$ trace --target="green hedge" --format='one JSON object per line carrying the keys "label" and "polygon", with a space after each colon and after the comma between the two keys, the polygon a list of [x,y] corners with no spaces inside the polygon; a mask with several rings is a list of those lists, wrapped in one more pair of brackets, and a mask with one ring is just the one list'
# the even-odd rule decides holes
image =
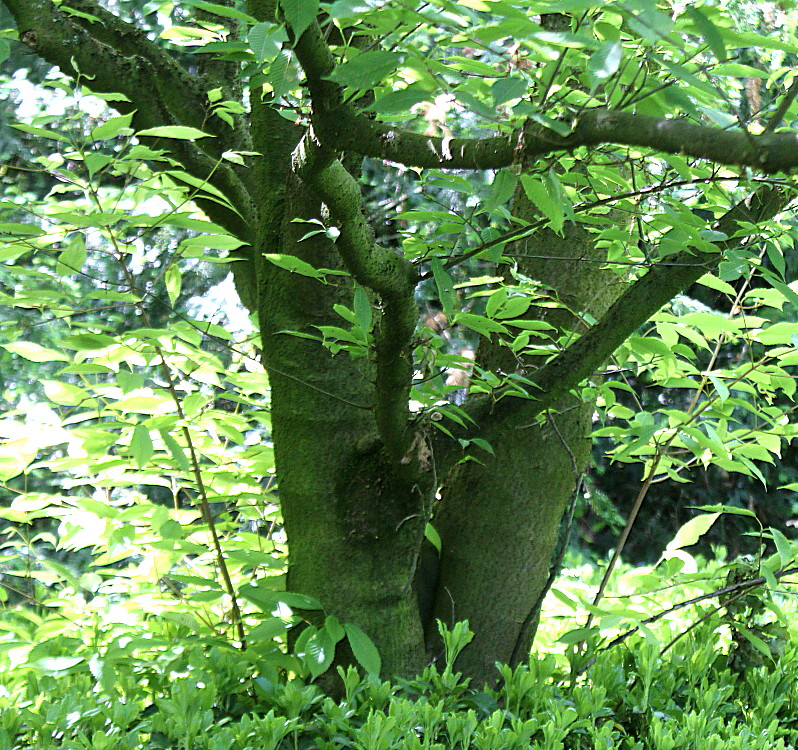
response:
{"label": "green hedge", "polygon": [[798,737],[798,651],[795,643],[785,643],[778,658],[755,660],[744,666],[727,655],[717,623],[705,623],[677,641],[663,656],[660,647],[641,638],[595,654],[589,645],[571,648],[568,662],[545,654],[516,669],[497,668],[497,688],[473,689],[447,666],[443,671],[431,666],[416,680],[391,683],[359,676],[355,669],[339,670],[342,696],[335,701],[316,686],[296,679],[280,685],[258,676],[251,661],[232,649],[204,644],[165,650],[151,661],[129,662],[128,673],[116,674],[113,698],[103,692],[89,662],[86,668],[57,670],[58,664],[42,664],[11,677],[0,699],[0,750],[23,748],[79,750],[132,750],[159,748],[182,750],[283,750],[355,748],[359,750],[466,750],[511,750],[515,748],[601,750],[775,750],[794,747]]}

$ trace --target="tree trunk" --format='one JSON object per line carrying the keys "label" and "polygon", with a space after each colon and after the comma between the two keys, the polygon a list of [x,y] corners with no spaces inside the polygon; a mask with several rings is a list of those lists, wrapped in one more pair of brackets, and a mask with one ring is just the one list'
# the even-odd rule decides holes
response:
{"label": "tree trunk", "polygon": [[[356,624],[372,637],[381,655],[386,675],[417,673],[424,665],[423,633],[412,585],[414,562],[423,532],[423,496],[417,463],[398,464],[385,457],[378,440],[373,411],[374,394],[373,375],[366,360],[354,360],[346,350],[334,355],[318,341],[305,336],[320,336],[317,326],[343,324],[332,305],[352,305],[352,280],[326,285],[314,279],[282,270],[264,260],[259,265],[259,309],[264,358],[271,385],[272,425],[280,499],[289,547],[288,589],[312,596],[323,603],[325,614],[337,616],[341,622]],[[323,234],[300,239],[319,226],[291,220],[322,217],[321,206],[297,180],[289,179],[280,239],[280,251],[298,257],[318,268],[340,268],[340,260],[331,241]]]}
{"label": "tree trunk", "polygon": [[[515,664],[527,658],[536,629],[563,514],[574,495],[579,477],[589,463],[591,422],[594,406],[568,395],[538,421],[519,427],[492,425],[485,435],[496,455],[492,457],[480,450],[479,463],[472,461],[456,467],[446,481],[433,523],[442,540],[441,570],[432,619],[426,626],[428,648],[435,657],[441,653],[435,618],[448,624],[467,618],[476,637],[460,656],[456,667],[479,682],[496,680],[495,662]],[[536,232],[509,251],[517,258],[519,272],[548,286],[565,307],[554,309],[533,306],[525,317],[547,321],[560,331],[584,331],[577,314],[586,313],[598,319],[626,287],[623,278],[601,266],[603,256],[587,231],[568,223],[560,236],[547,229]],[[533,373],[530,362],[517,361],[509,348],[495,340],[481,344],[477,363],[492,371]],[[535,210],[519,187],[514,202],[514,215],[534,222]]]}

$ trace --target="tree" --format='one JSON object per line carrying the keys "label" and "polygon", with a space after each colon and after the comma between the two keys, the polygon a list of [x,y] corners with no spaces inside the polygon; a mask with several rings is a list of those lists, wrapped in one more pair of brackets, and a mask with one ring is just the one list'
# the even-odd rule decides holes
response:
{"label": "tree", "polygon": [[[290,551],[288,589],[314,598],[341,621],[358,625],[375,641],[387,673],[411,675],[438,649],[436,622],[468,619],[477,636],[457,663],[468,675],[489,681],[496,661],[519,663],[531,646],[565,517],[589,460],[591,423],[599,398],[607,404],[613,354],[665,305],[700,279],[726,292],[742,289],[761,235],[792,198],[786,174],[798,164],[795,134],[781,125],[795,115],[793,73],[782,66],[768,80],[774,91],[742,121],[740,79],[759,82],[765,74],[737,59],[751,47],[795,56],[798,46],[775,37],[737,31],[730,16],[709,5],[678,11],[650,0],[627,4],[559,3],[556,15],[522,2],[377,4],[305,0],[189,1],[148,5],[144,16],[90,0],[3,0],[16,22],[21,45],[97,93],[125,95],[111,102],[152,152],[154,169],[181,168],[184,181],[214,190],[197,201],[208,217],[246,244],[231,259],[239,295],[259,321],[263,362],[270,379],[272,425],[281,504]],[[466,193],[463,211],[407,211],[396,218],[405,240],[398,246],[370,222],[358,178],[363,160],[414,171],[443,197]],[[435,336],[448,325],[479,341],[475,360],[447,349]],[[430,518],[440,544],[439,572],[428,572],[424,544]],[[466,266],[484,274],[470,303],[455,283]],[[462,407],[442,398],[463,385],[470,372],[470,392]],[[480,196],[467,176],[490,172],[492,186]],[[784,301],[795,294],[772,270],[767,273]],[[432,590],[430,607],[420,607],[415,591],[425,584]],[[645,356],[629,344],[625,355],[633,366]],[[455,108],[447,120],[433,113],[431,104]],[[156,9],[163,33],[155,35],[148,20]],[[419,311],[423,295],[435,297],[433,307]],[[710,276],[725,261],[723,279]],[[671,443],[682,428],[670,424]]]}

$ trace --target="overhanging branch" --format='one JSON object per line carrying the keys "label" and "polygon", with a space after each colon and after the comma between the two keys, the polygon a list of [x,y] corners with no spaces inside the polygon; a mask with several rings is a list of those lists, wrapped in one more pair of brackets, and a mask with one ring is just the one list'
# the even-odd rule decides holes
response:
{"label": "overhanging branch", "polygon": [[659,118],[627,112],[616,112],[598,108],[586,110],[577,117],[561,123],[572,130],[566,137],[529,120],[524,128],[502,135],[480,139],[437,137],[414,133],[371,120],[343,101],[341,86],[328,79],[335,66],[335,61],[323,38],[318,23],[313,23],[302,35],[294,47],[297,57],[306,75],[313,106],[313,119],[319,139],[325,146],[406,165],[424,168],[462,169],[495,169],[548,156],[556,152],[603,144],[647,148],[663,154],[676,154],[710,160],[718,164],[747,167],[769,174],[798,167],[798,133],[765,133],[756,135],[740,130],[728,130],[696,124],[684,118]]}

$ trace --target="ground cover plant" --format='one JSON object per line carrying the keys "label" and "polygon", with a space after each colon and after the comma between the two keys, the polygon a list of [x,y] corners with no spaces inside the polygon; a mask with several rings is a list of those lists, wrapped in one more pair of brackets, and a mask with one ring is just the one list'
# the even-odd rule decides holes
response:
{"label": "ground cover plant", "polygon": [[[8,669],[11,650],[3,658],[3,693],[0,697],[0,747],[53,749],[158,748],[258,750],[284,748],[518,748],[573,749],[792,748],[798,739],[798,696],[794,688],[798,670],[795,634],[773,617],[774,611],[795,621],[795,603],[782,586],[779,594],[748,589],[736,607],[722,608],[717,595],[705,599],[699,621],[694,610],[677,610],[650,628],[645,637],[636,636],[608,648],[592,636],[583,647],[576,644],[577,631],[567,629],[586,612],[569,608],[547,621],[542,638],[550,644],[514,669],[498,664],[492,686],[470,684],[456,668],[456,657],[473,636],[463,622],[445,634],[446,657],[414,679],[392,682],[340,668],[341,696],[333,700],[310,681],[309,662],[297,668],[304,675],[282,684],[266,677],[256,655],[239,653],[223,640],[196,636],[188,626],[156,618],[130,638],[119,625],[92,633],[84,623],[82,642],[66,642],[67,624],[32,646],[27,662],[16,655],[16,669]],[[686,594],[710,593],[725,573],[731,581],[738,566],[707,565],[701,576],[660,598],[660,605],[677,606]],[[619,612],[638,606],[642,596],[622,593],[643,574],[667,584],[666,576],[628,567],[610,592]],[[585,589],[598,584],[598,572],[586,580],[583,571],[572,570],[558,585],[559,600],[580,600]],[[740,650],[735,628],[749,629],[749,647]],[[81,616],[74,600],[63,614]],[[67,645],[69,656],[58,654]]]}

